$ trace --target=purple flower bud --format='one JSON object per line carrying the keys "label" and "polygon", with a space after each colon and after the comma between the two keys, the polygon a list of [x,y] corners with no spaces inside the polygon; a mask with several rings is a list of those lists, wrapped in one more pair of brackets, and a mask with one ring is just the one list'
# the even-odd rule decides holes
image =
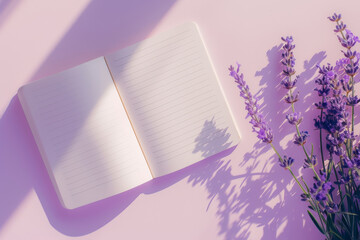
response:
{"label": "purple flower bud", "polygon": [[329,202],[331,203],[327,203],[329,204],[325,206],[326,211],[330,213],[334,213],[339,212],[339,210],[338,205],[332,202]]}
{"label": "purple flower bud", "polygon": [[319,96],[327,96],[329,95],[331,90],[329,86],[325,85],[323,86],[321,86],[323,87],[319,89],[317,88],[314,90],[317,91]]}
{"label": "purple flower bud", "polygon": [[328,76],[328,72],[333,70],[334,69],[328,62],[327,66],[323,65],[325,66],[321,67],[318,65],[317,66],[318,70],[319,68],[319,73],[323,75]]}
{"label": "purple flower bud", "polygon": [[257,132],[258,133],[257,137],[263,142],[267,143],[271,143],[273,139],[273,134],[271,129],[269,128],[264,127],[260,128]]}
{"label": "purple flower bud", "polygon": [[354,147],[353,153],[355,157],[359,157],[360,155],[360,146],[358,145]]}
{"label": "purple flower bud", "polygon": [[315,118],[314,121],[314,125],[316,129],[323,129],[323,122],[320,118],[320,116],[317,117],[319,118]]}
{"label": "purple flower bud", "polygon": [[351,32],[351,30],[347,29],[346,30],[346,38],[349,38],[356,42],[360,42],[360,39]]}
{"label": "purple flower bud", "polygon": [[352,83],[351,85],[350,82],[347,80],[343,79],[342,78],[341,83],[343,89],[347,94],[351,92],[353,87]]}
{"label": "purple flower bud", "polygon": [[280,167],[282,167],[286,169],[289,169],[292,165],[294,163],[294,159],[290,157],[285,156],[284,155],[283,160],[282,162],[280,158],[279,159],[280,164],[279,162]]}
{"label": "purple flower bud", "polygon": [[323,102],[319,102],[314,104],[315,105],[317,109],[326,109],[328,105],[328,103],[325,97]]}
{"label": "purple flower bud", "polygon": [[316,197],[315,197],[317,201],[325,201],[326,200],[326,196],[324,192],[322,191],[320,191],[317,195],[316,193]]}
{"label": "purple flower bud", "polygon": [[304,166],[302,166],[306,169],[307,168],[312,168],[316,166],[317,164],[317,159],[315,155],[313,155],[311,159],[306,158],[304,161],[305,161]]}
{"label": "purple flower bud", "polygon": [[297,76],[294,80],[290,80],[290,78],[286,77],[288,78],[284,78],[281,82],[281,85],[285,86],[283,87],[287,89],[288,89],[288,90],[293,88],[296,84],[299,76]]}
{"label": "purple flower bud", "polygon": [[303,146],[306,142],[307,137],[309,136],[308,131],[301,131],[300,134],[300,136],[296,135],[298,134],[295,134],[294,141],[295,144]]}
{"label": "purple flower bud", "polygon": [[349,64],[344,67],[345,71],[346,74],[352,77],[354,77],[357,73],[359,67],[358,66],[358,62],[353,63],[355,64]]}
{"label": "purple flower bud", "polygon": [[334,31],[335,32],[341,32],[345,30],[346,29],[346,25],[342,22],[341,22],[337,25],[336,26],[336,27]]}
{"label": "purple flower bud", "polygon": [[350,106],[354,106],[360,102],[360,98],[359,100],[357,96],[353,96],[355,97],[348,96],[346,102],[347,100],[346,105]]}
{"label": "purple flower bud", "polygon": [[253,131],[257,133],[257,137],[261,140],[266,143],[271,143],[273,139],[272,131],[267,125],[262,116],[259,112],[259,107],[257,99],[253,97],[250,91],[248,86],[244,80],[243,74],[239,74],[240,66],[237,62],[237,67],[236,71],[232,64],[229,68],[229,72],[230,71],[229,75],[234,78],[237,84],[240,91],[240,95],[245,101],[245,108],[248,112],[248,114],[251,118],[250,122],[253,127]]}
{"label": "purple flower bud", "polygon": [[295,96],[291,95],[288,93],[285,97],[285,101],[290,104],[293,103],[297,102],[299,99],[299,91]]}
{"label": "purple flower bud", "polygon": [[301,196],[301,201],[308,201],[310,198],[311,197],[307,194],[303,193],[299,196]]}
{"label": "purple flower bud", "polygon": [[355,45],[358,40],[357,36],[356,38],[349,37],[351,36],[347,34],[345,35],[345,39],[339,36],[338,35],[338,39],[342,46],[348,49],[350,49]]}
{"label": "purple flower bud", "polygon": [[286,118],[291,125],[298,125],[302,122],[303,118],[302,119],[301,114],[295,113],[290,113],[292,114],[288,114],[287,113]]}
{"label": "purple flower bud", "polygon": [[292,36],[289,36],[285,37],[281,37],[282,40],[288,44],[292,43],[293,41],[293,37]]}
{"label": "purple flower bud", "polygon": [[357,56],[357,52],[355,51],[347,50],[346,52],[342,51],[343,52],[345,57],[351,59],[355,58]]}
{"label": "purple flower bud", "polygon": [[294,68],[290,67],[287,67],[287,68],[283,70],[283,74],[288,77],[294,75],[296,73]]}
{"label": "purple flower bud", "polygon": [[336,22],[337,22],[341,20],[341,14],[337,14],[335,13],[331,16],[327,18],[331,21]]}

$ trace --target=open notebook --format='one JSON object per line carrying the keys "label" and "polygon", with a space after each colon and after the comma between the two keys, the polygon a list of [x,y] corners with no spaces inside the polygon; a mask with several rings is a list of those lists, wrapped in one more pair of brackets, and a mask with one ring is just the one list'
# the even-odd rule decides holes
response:
{"label": "open notebook", "polygon": [[109,55],[95,59],[57,74],[21,87],[18,92],[19,98],[40,152],[61,202],[65,208],[73,209],[122,192],[144,183],[154,178],[176,171],[237,144],[239,140],[239,136],[198,30],[194,23],[188,23],[169,31],[138,43]]}

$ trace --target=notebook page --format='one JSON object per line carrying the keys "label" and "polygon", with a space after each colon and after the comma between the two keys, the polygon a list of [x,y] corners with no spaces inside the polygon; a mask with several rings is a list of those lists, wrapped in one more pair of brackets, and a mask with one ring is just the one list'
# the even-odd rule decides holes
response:
{"label": "notebook page", "polygon": [[165,33],[161,34],[109,55],[105,57],[137,135],[154,176],[160,176],[178,170],[237,144],[239,140],[239,136],[226,103],[197,27],[194,23],[188,23]]}
{"label": "notebook page", "polygon": [[71,69],[24,86],[19,91],[19,96],[39,148],[48,170],[64,206],[71,209],[117,194],[152,179],[149,169],[142,153],[107,67],[104,58],[98,58]]}

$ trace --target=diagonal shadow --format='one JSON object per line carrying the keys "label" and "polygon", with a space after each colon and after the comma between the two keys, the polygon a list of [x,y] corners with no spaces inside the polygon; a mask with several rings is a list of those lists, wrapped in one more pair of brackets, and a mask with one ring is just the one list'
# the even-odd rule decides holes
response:
{"label": "diagonal shadow", "polygon": [[[251,150],[245,151],[242,158],[236,160],[241,171],[233,169],[233,161],[225,157],[211,162],[202,172],[195,172],[188,179],[194,185],[204,185],[208,191],[209,207],[214,207],[219,220],[218,224],[219,228],[218,235],[223,239],[236,239],[240,240],[253,239],[271,240],[276,239],[319,239],[320,235],[306,214],[306,206],[299,198],[300,192],[297,185],[291,184],[292,178],[290,174],[279,167],[276,159],[269,146],[260,142],[256,142]],[[282,149],[287,153],[291,152],[296,160],[293,169],[300,169],[302,165],[302,151],[291,143],[294,132],[284,121],[285,117],[285,109],[289,107],[281,102],[286,92],[279,87],[281,68],[280,64],[281,52],[281,46],[275,46],[266,53],[269,64],[255,74],[260,77],[261,90],[255,95],[261,99],[261,111],[265,116],[273,130],[276,137],[274,143],[278,149]],[[313,129],[312,125],[313,111],[309,111],[309,107],[314,102],[313,89],[315,87],[314,80],[316,76],[316,65],[321,63],[326,57],[325,52],[318,52],[308,61],[304,61],[304,71],[301,73],[297,88],[302,94],[311,93],[300,101],[296,108],[304,114],[305,122],[300,126],[309,131],[313,136],[312,140],[318,141],[318,135]],[[311,179],[311,173],[304,172],[304,179]],[[293,235],[300,229],[304,229],[301,235]],[[208,148],[197,149],[206,153]]]}
{"label": "diagonal shadow", "polygon": [[[136,189],[100,202],[81,208],[72,211],[62,208],[53,188],[21,108],[18,98],[14,96],[0,120],[0,190],[6,193],[0,200],[0,229],[30,191],[35,189],[48,218],[53,227],[65,234],[75,236],[87,234],[94,231],[107,223],[120,213],[142,192],[141,188]],[[137,0],[133,1],[95,0],[90,3],[67,33],[36,72],[30,80],[34,80],[78,64],[87,59],[91,59],[128,45],[146,37],[171,7],[175,1],[166,1],[154,0],[145,2]],[[99,44],[104,48],[98,48]],[[152,11],[148,11],[151,7]]]}
{"label": "diagonal shadow", "polygon": [[21,1],[19,0],[4,0],[0,1],[0,28],[1,28],[3,24],[4,24],[6,20],[17,7],[20,2],[21,4]]}
{"label": "diagonal shadow", "polygon": [[[195,147],[194,152],[208,148],[207,152],[203,154],[205,160],[174,173],[158,178],[128,191],[98,202],[93,203],[86,206],[71,210],[64,209],[59,202],[29,128],[17,96],[14,96],[0,120],[0,157],[1,161],[0,176],[0,190],[7,193],[0,201],[0,229],[2,227],[31,190],[35,190],[51,225],[61,233],[71,236],[81,236],[92,232],[100,228],[117,216],[125,209],[142,193],[149,194],[158,192],[189,176],[194,172],[203,173],[211,163],[230,154],[235,148],[226,149],[231,145],[228,141],[229,137],[225,128],[218,132],[212,119],[204,123],[207,132],[213,134],[207,140],[209,144],[202,145],[194,140]],[[142,8],[138,8],[140,1],[127,2],[110,0],[104,1],[97,0],[91,2],[71,28],[33,76],[30,80],[34,80],[76,65],[87,59],[91,59],[123,47],[146,37],[175,1],[163,2],[159,0],[141,2]],[[198,140],[204,138],[204,132],[200,132]],[[94,47],[97,51],[88,51]],[[137,19],[137,21],[129,21],[129,19]],[[99,49],[100,44],[105,48]],[[151,7],[152,11],[146,11]],[[124,32],[129,34],[124,36]]]}

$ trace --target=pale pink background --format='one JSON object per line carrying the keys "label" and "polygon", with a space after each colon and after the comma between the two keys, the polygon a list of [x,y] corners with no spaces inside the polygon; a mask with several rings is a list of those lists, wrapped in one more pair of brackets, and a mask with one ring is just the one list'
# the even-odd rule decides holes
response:
{"label": "pale pink background", "polygon": [[[261,239],[322,239],[308,218],[305,204],[299,200],[300,191],[287,172],[278,167],[277,160],[269,147],[257,141],[245,117],[244,104],[235,85],[228,76],[227,66],[239,61],[250,87],[262,100],[263,111],[275,132],[278,147],[291,151],[296,160],[294,167],[296,174],[304,174],[307,179],[311,178],[309,172],[301,170],[303,154],[290,143],[294,130],[283,124],[285,105],[281,100],[285,92],[278,87],[280,37],[292,34],[296,42],[297,72],[302,75],[298,85],[303,100],[296,108],[303,111],[308,110],[313,99],[315,64],[332,62],[341,55],[339,45],[332,30],[334,26],[325,18],[335,11],[342,13],[346,22],[356,34],[360,34],[360,1],[299,1],[187,0],[135,0],[131,1],[107,0],[48,1],[44,0],[1,0],[0,8],[0,239],[68,239],[72,237],[79,239]],[[17,89],[22,85],[108,53],[190,20],[198,23],[243,137],[243,141],[233,152],[229,151],[178,172],[150,182],[130,191],[76,210],[66,210],[61,207],[50,182],[16,95]],[[318,141],[312,126],[312,113],[307,112],[301,128],[311,130],[311,141]]]}

